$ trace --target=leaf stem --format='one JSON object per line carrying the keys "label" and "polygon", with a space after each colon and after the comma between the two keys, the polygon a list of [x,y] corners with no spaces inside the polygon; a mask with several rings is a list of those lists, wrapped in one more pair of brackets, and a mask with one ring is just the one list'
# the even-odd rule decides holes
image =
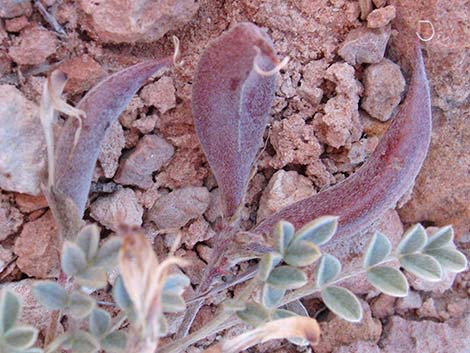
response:
{"label": "leaf stem", "polygon": [[[158,353],[176,353],[181,352],[188,347],[198,341],[218,332],[228,329],[242,322],[237,317],[226,311],[222,311],[221,313],[199,330],[183,338],[177,340],[159,349]],[[286,295],[278,307],[280,307],[300,299],[314,294],[321,291],[324,287],[318,287],[313,283],[293,291]],[[260,284],[255,277],[235,300],[242,302],[247,300],[257,284]],[[340,277],[326,285],[330,286],[367,273],[367,269],[362,269],[356,272],[350,273]],[[395,261],[398,259],[394,256],[389,256],[380,263],[375,265],[376,266]]]}

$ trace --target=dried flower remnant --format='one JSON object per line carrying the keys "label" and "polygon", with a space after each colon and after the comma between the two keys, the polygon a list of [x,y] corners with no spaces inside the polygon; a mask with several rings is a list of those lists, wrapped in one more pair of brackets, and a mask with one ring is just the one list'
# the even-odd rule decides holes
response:
{"label": "dried flower remnant", "polygon": [[45,136],[47,146],[48,160],[48,182],[49,188],[53,183],[55,174],[54,161],[54,125],[57,119],[57,113],[62,113],[77,119],[78,123],[78,128],[76,129],[73,141],[73,147],[76,145],[82,128],[82,120],[85,116],[84,112],[68,104],[61,97],[63,91],[67,82],[67,76],[63,73],[55,69],[50,75],[45,82],[41,98],[40,113],[41,122]]}
{"label": "dried flower remnant", "polygon": [[392,123],[368,161],[352,176],[341,183],[325,191],[287,207],[268,218],[258,225],[253,231],[266,233],[270,232],[276,223],[282,220],[289,221],[299,228],[311,219],[328,214],[335,214],[339,216],[339,225],[336,238],[342,238],[353,235],[369,226],[374,221],[386,210],[394,206],[399,199],[411,186],[419,171],[426,156],[430,141],[431,131],[431,117],[430,94],[420,47],[416,44],[413,75],[406,99]]}
{"label": "dried flower remnant", "polygon": [[257,344],[276,339],[291,338],[298,338],[307,340],[311,346],[318,344],[320,337],[320,328],[316,320],[311,318],[298,316],[281,319],[270,322],[236,337],[222,342],[203,351],[203,353],[237,353],[249,348]]}
{"label": "dried flower remnant", "polygon": [[119,267],[125,291],[129,297],[132,304],[133,319],[131,321],[135,335],[131,340],[128,347],[130,352],[143,353],[155,351],[160,335],[165,332],[165,319],[163,315],[165,311],[176,312],[184,309],[184,302],[180,296],[182,292],[181,287],[190,283],[186,276],[180,275],[169,276],[168,272],[170,265],[186,265],[185,261],[171,255],[161,262],[159,262],[151,245],[141,232],[129,232],[124,235],[124,241],[119,254]]}
{"label": "dried flower remnant", "polygon": [[226,218],[233,217],[242,202],[255,157],[262,142],[262,138],[267,122],[275,90],[275,75],[281,64],[276,57],[272,42],[266,33],[251,23],[240,23],[211,43],[201,57],[194,81],[192,97],[192,107],[196,131],[206,156],[220,188],[223,202],[223,213]]}

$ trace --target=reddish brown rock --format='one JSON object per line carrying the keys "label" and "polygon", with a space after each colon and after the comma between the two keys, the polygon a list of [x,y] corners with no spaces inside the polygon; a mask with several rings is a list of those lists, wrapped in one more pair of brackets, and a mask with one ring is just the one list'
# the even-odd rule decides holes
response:
{"label": "reddish brown rock", "polygon": [[380,294],[380,295],[373,299],[370,305],[373,317],[379,319],[383,319],[394,314],[394,310],[395,310],[394,306],[396,298],[384,294]]}
{"label": "reddish brown rock", "polygon": [[313,161],[311,164],[307,165],[306,174],[318,189],[323,189],[335,183],[336,180],[334,176],[324,163],[320,158],[319,160]]}
{"label": "reddish brown rock", "polygon": [[174,254],[177,256],[186,259],[192,265],[186,266],[182,269],[185,274],[189,277],[191,283],[194,285],[200,284],[204,274],[204,270],[208,264],[201,260],[195,251],[190,250],[186,250],[180,249]]}
{"label": "reddish brown rock", "polygon": [[[5,74],[11,71],[12,62],[8,55],[5,51],[0,50],[0,77]],[[0,41],[2,40],[1,35],[1,27],[0,30]]]}
{"label": "reddish brown rock", "polygon": [[152,221],[161,229],[166,229],[179,228],[185,225],[187,222],[200,216],[205,212],[209,205],[210,197],[208,190],[204,187],[186,187],[172,192],[159,198],[149,212],[148,217]]}
{"label": "reddish brown rock", "polygon": [[379,63],[368,66],[364,72],[364,76],[363,80],[365,89],[363,98],[360,106],[373,117],[381,121],[386,121],[391,118],[394,111],[400,102],[401,96],[404,91],[406,83],[399,66],[388,59],[384,59]]}
{"label": "reddish brown rock", "polygon": [[373,4],[374,2],[375,7],[379,8],[384,6],[387,2],[387,0],[372,0]]}
{"label": "reddish brown rock", "polygon": [[88,90],[92,87],[106,75],[106,72],[97,61],[95,61],[91,55],[84,55],[82,56],[69,59],[59,66],[59,69],[67,75],[68,81],[64,91],[74,94],[81,93]]}
{"label": "reddish brown rock", "polygon": [[339,49],[338,54],[351,65],[367,63],[378,63],[383,59],[385,51],[390,35],[390,26],[380,29],[358,28],[349,32],[344,42]]}
{"label": "reddish brown rock", "polygon": [[175,89],[172,78],[167,76],[162,77],[162,78],[155,82],[145,86],[140,93],[140,97],[143,99],[144,103],[150,106],[155,106],[159,111],[162,114],[175,107],[176,103]]}
{"label": "reddish brown rock", "polygon": [[320,323],[321,332],[322,332],[320,343],[315,348],[315,353],[329,353],[338,347],[350,344],[356,341],[367,341],[371,343],[377,343],[380,338],[382,330],[382,326],[379,320],[372,318],[369,306],[366,302],[361,302],[363,309],[363,320],[359,323],[350,323],[331,314],[332,320]]}
{"label": "reddish brown rock", "polygon": [[21,271],[32,277],[41,278],[46,278],[58,276],[60,266],[59,263],[59,239],[58,230],[51,212],[49,211],[37,220],[25,224],[20,235],[15,242],[14,251],[18,258],[16,262]]}
{"label": "reddish brown rock", "polygon": [[7,85],[0,85],[0,189],[36,195],[40,193],[40,185],[42,181],[42,173],[45,167],[45,143],[41,125],[38,114],[38,107],[32,102],[26,99],[20,91],[13,86]]}
{"label": "reddish brown rock", "polygon": [[102,2],[98,2],[91,0],[81,0],[80,5],[82,10],[86,15],[84,19],[83,24],[93,36],[104,42],[125,43],[132,43],[138,41],[145,41],[149,42],[157,40],[163,36],[168,31],[173,30],[190,20],[197,10],[199,6],[199,2],[192,0],[164,0],[152,1],[148,0],[136,2],[131,2],[123,0],[115,0]]}
{"label": "reddish brown rock", "polygon": [[43,63],[51,55],[55,53],[57,44],[56,36],[51,32],[39,27],[31,27],[22,31],[19,37],[15,39],[13,44],[9,50],[9,54],[13,61],[20,65],[37,65]]}
{"label": "reddish brown rock", "polygon": [[343,346],[338,348],[333,351],[333,353],[382,353],[382,351],[377,345],[377,344],[365,341],[357,341],[347,346]]}
{"label": "reddish brown rock", "polygon": [[415,309],[419,309],[422,305],[422,301],[421,297],[418,292],[411,290],[410,290],[407,296],[403,298],[398,298],[398,299],[395,306],[397,313],[402,314],[400,315],[405,315],[406,312]]}
{"label": "reddish brown rock", "polygon": [[19,32],[30,24],[26,16],[21,16],[8,20],[5,21],[5,29],[9,32]]}
{"label": "reddish brown rock", "polygon": [[139,204],[134,191],[128,188],[122,188],[111,195],[98,198],[98,199],[90,205],[90,214],[94,219],[107,228],[118,232],[120,225],[135,226],[140,226],[142,223],[143,209],[141,205]]}
{"label": "reddish brown rock", "polygon": [[215,234],[215,233],[210,226],[209,223],[202,218],[198,218],[193,222],[186,228],[182,230],[182,243],[186,245],[188,249],[193,249],[196,243],[204,241],[212,238]]}
{"label": "reddish brown rock", "polygon": [[204,214],[205,218],[210,222],[215,222],[218,217],[221,217],[222,213],[221,212],[221,206],[220,191],[217,187],[210,192],[210,202],[208,207]]}
{"label": "reddish brown rock", "polygon": [[119,159],[121,155],[121,152],[125,145],[125,141],[124,132],[120,123],[117,121],[113,123],[113,124],[107,133],[102,143],[100,153],[98,159],[103,170],[105,178],[112,178],[115,174],[119,164]]}
{"label": "reddish brown rock", "polygon": [[335,90],[337,95],[329,99],[324,108],[324,114],[316,114],[314,124],[317,129],[316,134],[320,141],[329,145],[335,148],[339,148],[343,146],[350,146],[352,142],[356,141],[360,138],[362,131],[362,126],[359,119],[358,107],[359,97],[362,91],[362,86],[355,78],[355,73],[354,69],[351,65],[344,63],[335,63],[327,71],[325,77],[330,81],[336,84]]}
{"label": "reddish brown rock", "polygon": [[208,171],[205,158],[198,145],[193,149],[178,149],[168,165],[157,177],[159,183],[163,186],[173,189],[175,189],[191,185],[195,185],[202,186],[204,179],[208,176]]}
{"label": "reddish brown rock", "polygon": [[44,195],[35,196],[19,193],[15,195],[15,201],[20,211],[24,213],[28,213],[48,207],[48,202]]}
{"label": "reddish brown rock", "polygon": [[429,321],[408,321],[398,316],[394,316],[386,328],[387,336],[382,342],[384,353],[408,353],[412,352],[455,353],[466,353],[470,344],[470,337],[468,333],[470,330],[470,318],[468,315],[462,318],[450,320],[444,323],[440,323]]}
{"label": "reddish brown rock", "polygon": [[294,115],[289,118],[274,122],[272,128],[272,132],[270,137],[270,141],[276,152],[276,154],[269,164],[275,168],[280,168],[290,163],[299,164],[308,164],[319,157],[322,152],[322,148],[314,134],[315,130],[313,126],[307,123],[299,115]]}
{"label": "reddish brown rock", "polygon": [[285,171],[281,169],[274,174],[271,178],[261,197],[257,214],[257,222],[259,222],[267,217],[292,203],[313,195],[315,192],[312,182],[307,178],[299,174],[295,171]]}
{"label": "reddish brown rock", "polygon": [[32,12],[31,0],[0,0],[0,17],[7,18],[11,18],[20,16],[24,15],[29,16]]}
{"label": "reddish brown rock", "polygon": [[[470,65],[468,29],[458,23],[470,23],[470,14],[467,1],[461,0],[449,2],[440,0],[410,2],[402,0],[393,0],[388,2],[397,7],[397,17],[394,24],[400,32],[411,31],[413,34],[416,30],[416,16],[432,21],[437,32],[432,40],[423,44],[427,53],[426,68],[431,89],[433,110],[433,135],[427,158],[416,181],[411,200],[399,212],[405,222],[412,223],[428,221],[440,226],[453,223],[457,236],[470,233],[470,180],[469,175],[470,155],[470,126],[468,122],[470,118],[470,80],[468,80],[468,69]],[[403,39],[398,36],[391,41],[391,54],[404,61],[401,67],[405,67]],[[423,25],[423,36],[429,31],[427,26]],[[450,19],[460,18],[458,22]]]}
{"label": "reddish brown rock", "polygon": [[385,6],[387,7],[380,8],[372,11],[367,17],[367,26],[370,28],[378,28],[383,27],[390,23],[396,16],[396,8],[393,6]]}
{"label": "reddish brown rock", "polygon": [[0,272],[1,274],[14,258],[13,256],[13,252],[9,249],[5,248],[4,247],[0,245]]}
{"label": "reddish brown rock", "polygon": [[158,120],[158,116],[157,114],[153,114],[149,116],[144,116],[136,120],[132,123],[132,127],[136,129],[143,134],[148,134],[152,132],[155,128],[156,122]]}
{"label": "reddish brown rock", "polygon": [[147,189],[151,187],[153,183],[152,174],[157,171],[170,160],[174,153],[174,147],[162,138],[156,135],[146,135],[140,140],[135,149],[129,152],[121,161],[119,170],[115,178],[116,182],[127,185],[134,185],[144,189]]}
{"label": "reddish brown rock", "polygon": [[133,123],[137,118],[139,114],[143,109],[145,105],[142,99],[138,96],[134,96],[126,108],[124,112],[120,115],[119,120],[122,125],[123,126],[127,128],[132,128],[133,127]]}
{"label": "reddish brown rock", "polygon": [[23,216],[18,209],[14,207],[4,195],[0,194],[0,241],[5,239],[12,234],[16,233],[20,228],[23,222]]}

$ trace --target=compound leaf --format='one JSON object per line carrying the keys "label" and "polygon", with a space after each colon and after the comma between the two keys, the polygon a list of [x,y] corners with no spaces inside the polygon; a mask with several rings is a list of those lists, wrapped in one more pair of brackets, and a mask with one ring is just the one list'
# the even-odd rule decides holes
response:
{"label": "compound leaf", "polygon": [[341,270],[341,264],[339,260],[333,256],[329,254],[324,254],[321,259],[317,270],[316,277],[316,287],[320,288],[334,280],[340,274]]}
{"label": "compound leaf", "polygon": [[438,261],[429,255],[417,253],[415,254],[411,254],[400,257],[400,263],[407,271],[420,278],[432,282],[436,282],[441,280],[443,275],[441,266]]}
{"label": "compound leaf", "polygon": [[67,304],[68,300],[68,295],[66,291],[63,287],[56,283],[51,281],[43,281],[35,284],[33,291],[36,298],[40,303],[49,309],[54,310],[59,310],[65,308]]}
{"label": "compound leaf", "polygon": [[409,286],[406,278],[401,271],[397,270],[397,269],[385,266],[378,266],[368,269],[367,276],[368,280],[375,288],[379,290],[385,294],[395,297],[406,297],[408,294]]}
{"label": "compound leaf", "polygon": [[322,299],[327,307],[334,313],[338,316],[350,322],[357,322],[361,321],[362,317],[362,307],[359,301],[355,295],[351,292],[345,288],[334,286],[324,288],[321,292]]}

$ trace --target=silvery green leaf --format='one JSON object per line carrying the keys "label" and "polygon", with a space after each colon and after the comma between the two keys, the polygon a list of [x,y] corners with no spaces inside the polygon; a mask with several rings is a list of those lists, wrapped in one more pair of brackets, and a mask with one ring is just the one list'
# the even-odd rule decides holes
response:
{"label": "silvery green leaf", "polygon": [[162,308],[163,312],[168,313],[174,313],[183,311],[186,308],[184,300],[182,299],[180,295],[178,295],[170,293],[164,293],[161,298],[162,304]]}
{"label": "silvery green leaf", "polygon": [[52,310],[59,310],[65,308],[67,304],[68,300],[68,295],[65,289],[61,286],[55,282],[49,281],[42,281],[34,285],[33,291],[35,296],[39,303]]}
{"label": "silvery green leaf", "polygon": [[97,289],[101,289],[107,285],[107,274],[105,268],[101,267],[88,267],[87,269],[81,272],[74,277],[77,283],[84,287],[92,288]]}
{"label": "silvery green leaf", "polygon": [[280,254],[284,254],[284,250],[288,247],[294,236],[295,230],[294,226],[290,223],[285,221],[281,221],[274,227],[274,235],[275,247],[276,251],[280,253]]}
{"label": "silvery green leaf", "polygon": [[163,292],[166,293],[171,293],[175,294],[180,295],[184,292],[185,287],[189,286],[190,282],[189,278],[186,275],[179,273],[175,274],[171,274],[169,275],[165,278],[165,282],[163,288]]}
{"label": "silvery green leaf", "polygon": [[307,278],[304,272],[294,267],[288,266],[281,266],[274,269],[271,273],[267,281],[266,282],[271,285],[277,287],[287,289],[295,289],[299,288],[303,286],[307,283]]}
{"label": "silvery green leaf", "polygon": [[118,276],[115,281],[113,288],[113,298],[118,306],[122,309],[126,311],[132,306],[132,302],[128,293],[124,285],[124,283],[121,276]]}
{"label": "silvery green leaf", "polygon": [[69,302],[68,311],[73,317],[80,318],[85,318],[90,314],[93,309],[95,305],[95,301],[89,296],[79,291],[73,291],[69,297]]}
{"label": "silvery green leaf", "polygon": [[85,254],[81,248],[76,244],[69,241],[65,241],[62,249],[61,264],[63,271],[69,276],[73,276],[86,269],[87,263]]}
{"label": "silvery green leaf", "polygon": [[283,309],[275,309],[272,314],[272,318],[275,320],[286,318],[294,316],[298,316],[297,314],[291,311]]}
{"label": "silvery green leaf", "polygon": [[330,310],[338,316],[350,322],[357,322],[361,321],[362,317],[362,307],[357,297],[353,293],[346,289],[341,287],[333,286],[324,288],[321,292],[321,296],[323,301],[328,308]]}
{"label": "silvery green leaf", "polygon": [[222,304],[223,308],[224,311],[229,312],[235,312],[244,310],[246,307],[246,303],[242,302],[239,301],[239,300],[229,299],[225,299]]}
{"label": "silvery green leaf", "polygon": [[82,330],[79,330],[72,335],[63,345],[64,348],[69,349],[74,353],[93,353],[98,352],[100,348],[100,344],[98,340],[94,336],[87,332]]}
{"label": "silvery green leaf", "polygon": [[263,285],[262,301],[263,305],[269,308],[277,306],[285,295],[286,289],[272,286],[268,284]]}
{"label": "silvery green leaf", "polygon": [[7,344],[19,350],[23,350],[28,348],[32,346],[35,342],[37,338],[38,334],[38,330],[36,328],[28,326],[16,326],[7,331],[4,335],[4,338]]}
{"label": "silvery green leaf", "polygon": [[295,241],[289,245],[286,251],[285,250],[284,260],[288,265],[299,267],[310,265],[316,261],[321,257],[321,252],[317,245],[311,242],[307,241]]}
{"label": "silvery green leaf", "polygon": [[0,334],[7,331],[15,325],[18,319],[21,314],[21,304],[19,299],[17,295],[11,291],[5,290],[0,291]]}
{"label": "silvery green leaf", "polygon": [[109,353],[115,353],[124,352],[126,348],[127,342],[127,338],[126,334],[122,331],[115,331],[105,336],[105,337],[101,342],[101,346],[103,350]]}
{"label": "silvery green leaf", "polygon": [[260,281],[266,281],[274,267],[278,265],[282,259],[281,255],[277,253],[273,252],[265,254],[264,254],[259,263],[257,275]]}
{"label": "silvery green leaf", "polygon": [[96,266],[103,267],[108,270],[114,269],[117,265],[119,251],[121,247],[122,243],[122,238],[115,236],[107,240],[100,248],[94,264]]}
{"label": "silvery green leaf", "polygon": [[341,271],[341,264],[339,260],[333,256],[329,254],[324,254],[321,259],[317,270],[316,277],[316,287],[320,288],[329,283],[337,278]]}
{"label": "silvery green leaf", "polygon": [[363,265],[364,268],[368,268],[374,266],[378,264],[384,260],[390,255],[392,248],[391,243],[387,236],[376,231],[368,247],[364,256]]}
{"label": "silvery green leaf", "polygon": [[89,319],[89,328],[91,333],[98,338],[106,334],[110,327],[111,321],[111,317],[109,313],[104,310],[98,308],[92,309]]}
{"label": "silvery green leaf", "polygon": [[300,316],[310,317],[309,316],[309,314],[307,310],[301,301],[302,300],[295,300],[285,304],[287,305],[285,305],[283,308],[287,310],[295,313]]}
{"label": "silvery green leaf", "polygon": [[71,336],[71,332],[66,332],[58,336],[51,342],[49,344],[46,351],[47,353],[52,352],[57,352],[60,347],[66,342],[70,340]]}
{"label": "silvery green leaf", "polygon": [[425,245],[427,240],[427,236],[424,227],[420,224],[416,224],[416,225],[408,229],[404,234],[402,239],[398,245],[396,250],[397,254],[401,255],[414,253],[419,251],[423,249]]}
{"label": "silvery green leaf", "polygon": [[161,315],[159,315],[157,319],[159,323],[158,329],[158,333],[159,337],[163,337],[167,335],[169,327],[168,322],[166,318],[162,313]]}
{"label": "silvery green leaf", "polygon": [[444,270],[454,273],[462,272],[466,269],[467,265],[467,260],[464,254],[453,248],[438,248],[434,249],[426,250],[426,254],[432,256],[436,260],[437,260]]}
{"label": "silvery green leaf", "polygon": [[236,315],[243,321],[255,327],[267,322],[270,320],[270,313],[268,309],[262,305],[255,302],[251,301],[246,304],[245,309],[241,311],[236,312]]}
{"label": "silvery green leaf", "polygon": [[437,260],[432,257],[433,256],[417,253],[400,257],[400,263],[403,268],[414,275],[422,279],[432,282],[436,282],[441,280],[443,275],[441,266]]}
{"label": "silvery green leaf", "polygon": [[21,350],[20,352],[13,352],[16,353],[43,353],[44,351],[40,348],[32,347],[34,348],[29,348],[25,350]]}
{"label": "silvery green leaf", "polygon": [[370,284],[385,294],[395,297],[407,297],[409,288],[407,280],[403,273],[397,269],[385,266],[376,266],[368,270],[367,277]]}
{"label": "silvery green leaf", "polygon": [[444,248],[442,247],[447,247],[453,244],[454,234],[454,232],[452,226],[446,226],[441,228],[428,238],[425,248],[425,251],[433,249]]}
{"label": "silvery green leaf", "polygon": [[317,218],[313,221],[308,223],[295,233],[295,241],[309,241],[314,243],[319,246],[324,244],[328,242],[333,236],[337,230],[338,222],[338,217],[334,216],[325,216]]}
{"label": "silvery green leaf", "polygon": [[75,242],[83,251],[87,260],[89,261],[95,257],[97,253],[99,244],[100,236],[100,232],[98,226],[94,224],[90,224],[92,225],[87,225],[81,229],[77,236],[77,238]]}

